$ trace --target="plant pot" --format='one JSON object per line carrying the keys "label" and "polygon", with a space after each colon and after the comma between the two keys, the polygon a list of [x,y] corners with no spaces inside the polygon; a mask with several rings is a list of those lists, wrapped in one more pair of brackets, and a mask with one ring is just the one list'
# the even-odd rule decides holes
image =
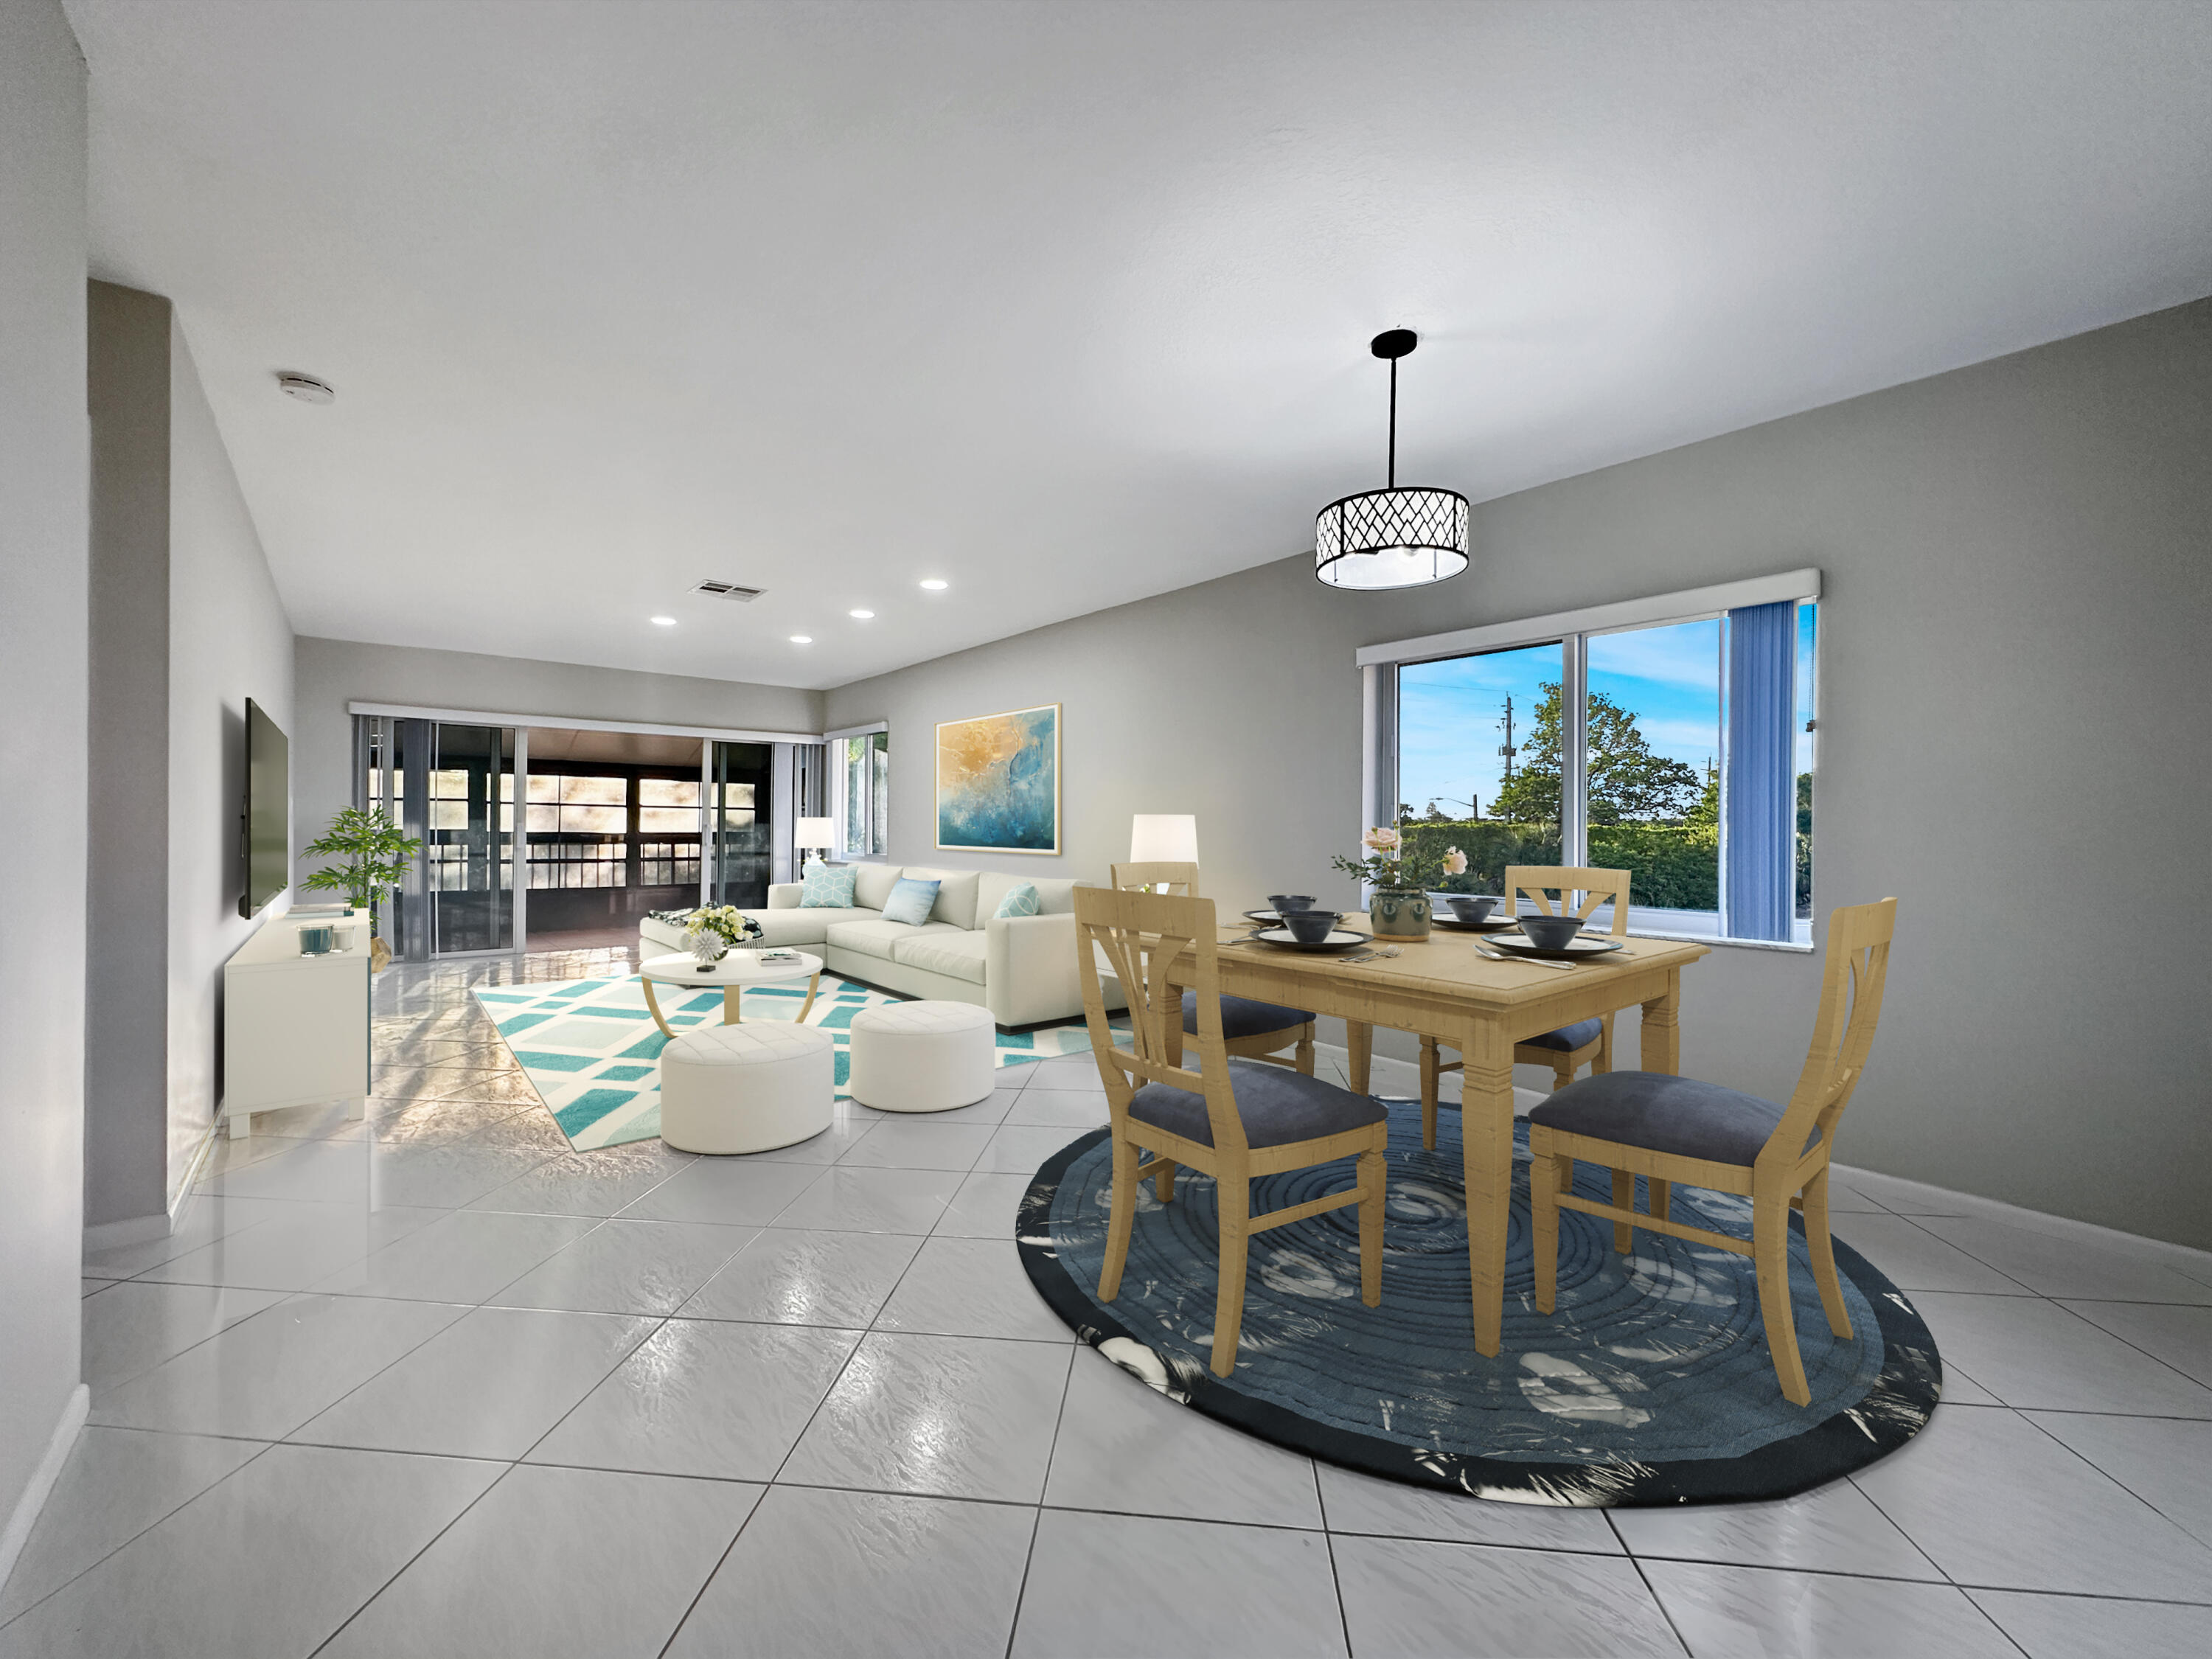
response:
{"label": "plant pot", "polygon": [[1424,939],[1431,935],[1431,904],[1425,891],[1414,889],[1376,889],[1372,896],[1369,911],[1372,933],[1379,938]]}

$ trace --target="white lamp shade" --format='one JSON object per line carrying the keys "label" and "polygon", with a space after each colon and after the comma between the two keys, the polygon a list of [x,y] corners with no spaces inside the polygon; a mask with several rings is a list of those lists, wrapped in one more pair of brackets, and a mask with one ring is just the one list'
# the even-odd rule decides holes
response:
{"label": "white lamp shade", "polygon": [[800,817],[797,819],[794,835],[794,845],[800,848],[830,848],[835,846],[835,820],[826,817]]}
{"label": "white lamp shade", "polygon": [[1133,814],[1130,862],[1199,862],[1195,816],[1189,814]]}

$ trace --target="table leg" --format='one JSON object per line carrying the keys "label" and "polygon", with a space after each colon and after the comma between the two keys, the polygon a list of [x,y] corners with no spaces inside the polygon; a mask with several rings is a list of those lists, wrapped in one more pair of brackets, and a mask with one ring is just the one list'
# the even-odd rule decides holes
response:
{"label": "table leg", "polygon": [[1372,1046],[1372,1026],[1367,1024],[1346,1020],[1349,1087],[1353,1093],[1364,1095],[1370,1092]]}
{"label": "table leg", "polygon": [[742,986],[736,984],[725,986],[724,997],[723,1024],[741,1024],[741,1006]]}
{"label": "table leg", "polygon": [[1680,970],[1669,970],[1663,995],[1641,1005],[1640,1068],[1647,1072],[1680,1074],[1680,1051],[1678,1020],[1680,1000]]}
{"label": "table leg", "polygon": [[654,989],[654,981],[648,978],[643,981],[644,993],[650,1011],[655,1022],[664,1036],[672,1040],[676,1035],[665,1020],[659,1006]]}
{"label": "table leg", "polygon": [[1501,1346],[1503,1292],[1514,1172],[1513,1052],[1494,1021],[1479,1020],[1468,1025],[1461,1042],[1463,1066],[1461,1119],[1472,1291],[1472,1317],[1476,1349],[1486,1357],[1496,1357]]}
{"label": "table leg", "polygon": [[818,988],[819,976],[818,971],[810,978],[806,997],[797,1023],[805,1024],[811,1009]]}
{"label": "table leg", "polygon": [[228,1138],[233,1140],[251,1138],[251,1112],[242,1110],[232,1110],[227,1114]]}

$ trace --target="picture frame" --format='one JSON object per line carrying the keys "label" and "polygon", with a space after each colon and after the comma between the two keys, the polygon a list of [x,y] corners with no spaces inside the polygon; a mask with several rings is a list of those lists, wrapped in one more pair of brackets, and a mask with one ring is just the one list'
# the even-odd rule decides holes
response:
{"label": "picture frame", "polygon": [[939,850],[981,851],[1054,856],[1061,852],[1060,732],[1062,705],[1056,702],[936,724],[936,847]]}

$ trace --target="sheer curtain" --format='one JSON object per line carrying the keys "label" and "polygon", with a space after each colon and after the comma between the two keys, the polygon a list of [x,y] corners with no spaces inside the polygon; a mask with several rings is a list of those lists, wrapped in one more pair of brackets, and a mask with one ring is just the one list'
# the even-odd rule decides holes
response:
{"label": "sheer curtain", "polygon": [[1734,938],[1786,942],[1791,939],[1795,866],[1796,791],[1794,767],[1796,604],[1785,601],[1729,610],[1726,757],[1723,783],[1723,933]]}

